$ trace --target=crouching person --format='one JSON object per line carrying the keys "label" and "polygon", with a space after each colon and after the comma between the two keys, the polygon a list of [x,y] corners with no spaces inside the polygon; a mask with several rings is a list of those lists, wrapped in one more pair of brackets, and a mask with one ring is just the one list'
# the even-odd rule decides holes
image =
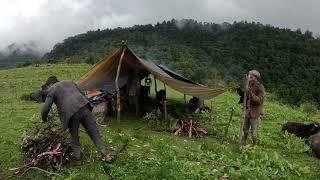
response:
{"label": "crouching person", "polygon": [[43,122],[47,121],[47,117],[53,103],[55,103],[57,107],[60,118],[64,131],[68,128],[71,135],[71,144],[73,152],[73,156],[76,165],[81,165],[80,152],[80,146],[78,130],[81,123],[93,142],[100,152],[104,161],[109,162],[113,159],[112,158],[106,149],[101,140],[99,132],[94,120],[94,118],[91,112],[92,109],[89,102],[85,96],[81,94],[76,84],[72,81],[59,81],[55,78],[53,81],[51,76],[51,79],[47,86],[44,94],[46,95],[45,102],[41,114]]}

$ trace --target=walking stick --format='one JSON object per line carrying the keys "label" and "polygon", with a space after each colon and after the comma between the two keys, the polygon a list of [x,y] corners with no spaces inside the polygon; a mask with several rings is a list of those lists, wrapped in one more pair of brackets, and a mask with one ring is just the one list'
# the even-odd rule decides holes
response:
{"label": "walking stick", "polygon": [[246,80],[244,92],[243,108],[243,112],[242,117],[240,131],[239,141],[240,147],[242,143],[241,142],[244,135],[243,129],[245,120],[246,113],[247,109],[246,110],[247,104],[247,93],[250,77],[250,73],[248,76],[246,75],[245,74]]}

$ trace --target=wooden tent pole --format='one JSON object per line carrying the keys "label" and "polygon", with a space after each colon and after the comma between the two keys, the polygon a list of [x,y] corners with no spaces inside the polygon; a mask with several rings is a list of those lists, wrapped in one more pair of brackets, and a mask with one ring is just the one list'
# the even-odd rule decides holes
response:
{"label": "wooden tent pole", "polygon": [[164,112],[164,118],[166,122],[168,118],[167,105],[167,100],[164,100],[163,104]]}
{"label": "wooden tent pole", "polygon": [[120,94],[119,81],[118,81],[120,73],[122,61],[126,50],[128,48],[125,46],[123,46],[122,54],[121,55],[118,66],[117,71],[115,82],[117,95],[117,121],[120,129],[120,119],[121,111],[120,98]]}
{"label": "wooden tent pole", "polygon": [[155,93],[157,93],[157,84],[156,77],[154,75],[154,79],[155,89]]}
{"label": "wooden tent pole", "polygon": [[165,92],[165,96],[166,98],[164,102],[164,114],[165,120],[166,122],[168,118],[167,105],[167,96],[166,87],[165,83],[163,83]]}

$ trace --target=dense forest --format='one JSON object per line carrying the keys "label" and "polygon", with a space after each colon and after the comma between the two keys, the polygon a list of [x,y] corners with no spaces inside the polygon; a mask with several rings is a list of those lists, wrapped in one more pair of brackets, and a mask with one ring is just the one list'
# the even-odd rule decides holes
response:
{"label": "dense forest", "polygon": [[320,103],[320,90],[319,86],[320,78],[320,38],[314,38],[310,31],[293,30],[280,28],[253,22],[236,22],[232,24],[226,23],[219,24],[198,22],[194,20],[182,20],[178,21],[174,19],[153,25],[138,25],[128,28],[120,28],[91,31],[68,38],[54,46],[53,50],[45,55],[43,59],[51,63],[65,62],[72,63],[84,62],[94,63],[100,60],[113,50],[119,47],[121,40],[127,40],[129,47],[140,57],[163,64],[193,80],[202,83],[217,86],[230,86],[241,85],[244,75],[248,70],[255,69],[261,72],[263,82],[267,90],[286,102],[297,105],[305,101]]}

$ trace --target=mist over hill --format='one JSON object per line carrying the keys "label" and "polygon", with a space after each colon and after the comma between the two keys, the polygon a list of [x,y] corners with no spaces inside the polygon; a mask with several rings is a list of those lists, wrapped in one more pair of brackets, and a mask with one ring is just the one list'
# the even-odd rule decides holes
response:
{"label": "mist over hill", "polygon": [[292,104],[297,104],[306,101],[320,102],[320,91],[319,87],[320,77],[320,39],[314,37],[310,31],[293,30],[280,28],[253,22],[236,22],[232,24],[226,23],[219,24],[198,22],[194,20],[182,20],[178,21],[174,19],[153,25],[138,25],[128,28],[120,28],[91,31],[68,38],[54,46],[53,50],[44,55],[44,59],[52,63],[64,62],[73,63],[83,62],[92,63],[99,61],[114,49],[120,47],[120,43],[123,39],[128,41],[128,46],[140,57],[166,65],[193,80],[204,84],[225,86],[225,81],[230,85],[241,85],[244,74],[249,70],[256,69],[261,73],[263,82],[268,92],[272,92],[285,101]]}
{"label": "mist over hill", "polygon": [[19,66],[26,64],[25,65],[29,64],[33,62],[40,61],[40,58],[45,54],[41,51],[36,42],[28,42],[26,43],[13,43],[0,50],[0,68],[5,68]]}

